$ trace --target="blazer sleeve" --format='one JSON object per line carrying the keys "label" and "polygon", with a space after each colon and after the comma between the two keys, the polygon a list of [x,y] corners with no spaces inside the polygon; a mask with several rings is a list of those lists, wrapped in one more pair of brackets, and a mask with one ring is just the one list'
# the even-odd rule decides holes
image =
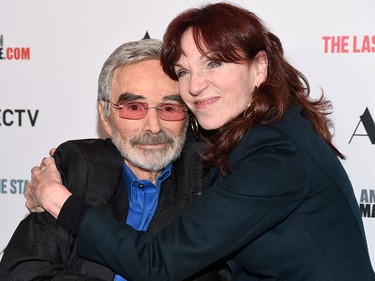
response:
{"label": "blazer sleeve", "polygon": [[[55,281],[59,280],[102,281],[104,279],[80,272],[79,260],[76,254],[76,241],[69,232],[57,225],[55,219],[47,213],[34,213],[29,215],[20,222],[5,250],[0,265],[0,280],[8,281],[51,280]],[[63,173],[65,184],[67,179],[66,174],[61,164],[64,153],[61,153],[61,149],[57,149],[55,156],[56,162],[60,171]],[[83,176],[85,172],[83,163],[80,172]]]}
{"label": "blazer sleeve", "polygon": [[56,224],[54,218],[47,213],[35,213],[29,215],[21,221],[14,233],[4,253],[0,267],[0,280],[7,281],[50,280],[52,281],[65,280],[103,281],[103,279],[85,274],[73,270],[76,259],[71,252],[74,247],[74,242],[70,234]]}
{"label": "blazer sleeve", "polygon": [[136,231],[127,225],[118,223],[94,208],[88,210],[79,229],[78,244],[78,254],[92,260],[109,265],[118,273],[132,280],[181,280],[216,261],[226,259],[281,222],[303,202],[308,192],[308,184],[303,157],[291,140],[276,129],[264,126],[254,130],[245,137],[229,159],[234,171],[224,177],[218,176],[212,180],[211,186],[196,202],[190,209],[184,212],[173,221],[171,225],[155,235]]}

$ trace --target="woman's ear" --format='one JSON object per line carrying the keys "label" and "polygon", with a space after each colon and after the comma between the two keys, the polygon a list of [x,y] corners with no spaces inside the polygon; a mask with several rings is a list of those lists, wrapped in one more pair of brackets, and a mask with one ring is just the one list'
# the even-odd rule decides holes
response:
{"label": "woman's ear", "polygon": [[257,87],[266,80],[268,73],[268,57],[266,52],[264,51],[259,51],[255,57],[253,61],[255,65],[256,69],[256,85]]}
{"label": "woman's ear", "polygon": [[97,107],[99,115],[101,122],[102,125],[106,133],[111,137],[112,137],[112,132],[109,119],[107,117],[104,112],[104,101],[98,101],[97,103]]}

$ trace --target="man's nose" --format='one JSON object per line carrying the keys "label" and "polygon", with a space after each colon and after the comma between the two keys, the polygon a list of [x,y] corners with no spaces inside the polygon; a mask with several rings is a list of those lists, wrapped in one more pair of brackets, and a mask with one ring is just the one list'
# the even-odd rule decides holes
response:
{"label": "man's nose", "polygon": [[158,134],[161,130],[160,120],[161,122],[161,120],[158,114],[158,110],[159,109],[152,107],[148,109],[145,117],[145,130],[149,131],[156,134],[157,132]]}

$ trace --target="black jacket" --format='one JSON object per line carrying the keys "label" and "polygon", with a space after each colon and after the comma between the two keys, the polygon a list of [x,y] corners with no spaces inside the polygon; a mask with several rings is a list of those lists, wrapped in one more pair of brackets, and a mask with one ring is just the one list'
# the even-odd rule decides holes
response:
{"label": "black jacket", "polygon": [[[114,223],[112,219],[94,208],[89,208],[81,222],[78,233],[77,250],[80,255],[101,262],[107,262],[126,278],[139,280],[182,280],[206,265],[221,259],[227,259],[233,280],[303,281],[375,281],[375,276],[370,260],[360,212],[348,176],[334,153],[317,134],[311,124],[297,107],[289,109],[281,120],[273,125],[259,125],[252,127],[229,156],[229,163],[234,171],[223,176],[213,173],[210,188],[199,197],[191,208],[175,218],[171,224],[156,235],[136,231],[127,225]],[[60,211],[60,218],[65,215]],[[102,239],[111,236],[109,240]]]}
{"label": "black jacket", "polygon": [[[76,239],[63,229],[57,225],[55,219],[47,213],[35,213],[28,216],[19,224],[6,249],[0,264],[0,281],[55,280],[78,280],[82,281],[113,280],[115,274],[107,267],[78,257],[76,251]],[[63,183],[77,196],[89,204],[109,214],[118,221],[125,222],[127,217],[128,209],[128,197],[122,176],[123,158],[110,140],[92,139],[67,141],[59,146],[54,156],[58,167],[62,175]],[[180,158],[173,163],[171,176],[162,183],[158,205],[154,216],[149,226],[148,232],[155,233],[165,226],[170,224],[174,216],[190,206],[203,190],[203,178],[204,172],[200,165],[198,151],[200,144],[189,135],[187,142]],[[197,280],[220,280],[215,272]],[[194,276],[188,280],[195,280]]]}

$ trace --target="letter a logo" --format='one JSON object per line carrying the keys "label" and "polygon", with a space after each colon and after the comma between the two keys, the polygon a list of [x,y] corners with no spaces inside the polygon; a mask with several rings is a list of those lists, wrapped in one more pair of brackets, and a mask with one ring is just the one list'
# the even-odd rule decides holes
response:
{"label": "letter a logo", "polygon": [[[375,144],[375,124],[373,119],[367,107],[364,112],[360,117],[360,121],[359,121],[351,138],[350,139],[349,143],[351,142],[354,136],[368,136],[372,144]],[[367,134],[358,134],[356,133],[361,121]]]}

